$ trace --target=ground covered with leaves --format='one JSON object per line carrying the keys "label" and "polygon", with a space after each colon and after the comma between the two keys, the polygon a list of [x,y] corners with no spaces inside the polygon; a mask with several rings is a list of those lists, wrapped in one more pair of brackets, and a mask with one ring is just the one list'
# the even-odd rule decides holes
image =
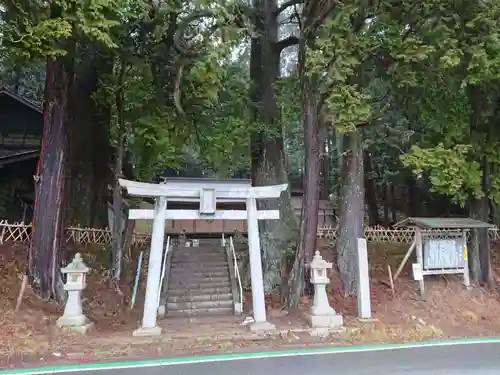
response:
{"label": "ground covered with leaves", "polygon": [[[92,270],[84,296],[84,307],[87,315],[95,324],[95,328],[87,337],[56,328],[55,321],[63,312],[55,303],[41,300],[27,289],[18,312],[14,311],[26,262],[27,248],[21,245],[0,245],[0,322],[2,329],[0,344],[0,367],[29,366],[40,364],[87,362],[123,359],[139,359],[230,352],[275,350],[289,348],[376,343],[403,342],[447,338],[493,336],[500,335],[500,299],[498,290],[475,287],[468,291],[462,286],[460,278],[455,276],[426,278],[426,299],[421,299],[416,282],[411,279],[411,260],[396,283],[394,294],[389,286],[388,265],[395,271],[405,253],[407,246],[376,244],[370,246],[370,256],[373,322],[361,322],[356,319],[356,298],[342,296],[339,275],[333,270],[330,275],[329,297],[331,304],[345,319],[345,330],[331,334],[327,337],[312,337],[304,319],[311,302],[308,297],[303,297],[300,310],[290,314],[280,309],[279,296],[271,294],[267,296],[269,318],[277,327],[276,334],[265,336],[252,335],[241,323],[244,317],[201,317],[166,319],[160,323],[164,329],[164,335],[156,338],[134,338],[131,333],[140,323],[147,270],[143,267],[137,302],[134,309],[129,308],[137,261],[137,252],[124,261],[124,272],[120,294],[111,288],[107,268],[101,265],[109,263],[109,252],[100,246],[78,249]],[[335,260],[333,246],[324,241],[320,248],[325,259]],[[493,272],[500,275],[500,261],[496,249],[500,247],[497,243],[493,248]],[[251,309],[251,297],[248,293],[246,308]]]}

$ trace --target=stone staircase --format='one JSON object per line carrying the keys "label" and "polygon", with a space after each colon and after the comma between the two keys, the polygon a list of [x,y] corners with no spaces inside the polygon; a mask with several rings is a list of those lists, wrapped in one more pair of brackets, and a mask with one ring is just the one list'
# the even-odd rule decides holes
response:
{"label": "stone staircase", "polygon": [[234,284],[231,280],[231,272],[226,249],[220,246],[218,242],[207,242],[202,243],[197,247],[173,247],[171,256],[166,301],[166,316],[221,315],[233,315],[235,311],[234,300]]}

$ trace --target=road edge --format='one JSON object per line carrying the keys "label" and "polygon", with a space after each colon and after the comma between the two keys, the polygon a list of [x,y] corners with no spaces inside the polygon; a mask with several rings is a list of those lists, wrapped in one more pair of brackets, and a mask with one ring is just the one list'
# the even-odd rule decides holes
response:
{"label": "road edge", "polygon": [[201,356],[179,357],[134,361],[127,361],[100,363],[51,366],[46,366],[35,368],[29,368],[0,370],[0,375],[31,375],[52,374],[73,372],[98,371],[167,366],[223,361],[229,361],[279,357],[337,354],[353,352],[383,351],[386,350],[400,350],[423,347],[433,347],[459,345],[486,344],[487,343],[500,343],[500,337],[487,337],[485,338],[459,339],[429,341],[399,344],[380,344],[326,347],[325,348],[303,349],[284,350],[280,351],[258,352],[224,354]]}

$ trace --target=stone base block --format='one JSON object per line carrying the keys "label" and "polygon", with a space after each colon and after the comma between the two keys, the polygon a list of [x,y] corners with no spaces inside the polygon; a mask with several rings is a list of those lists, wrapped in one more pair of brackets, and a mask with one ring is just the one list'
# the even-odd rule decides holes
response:
{"label": "stone base block", "polygon": [[158,326],[154,326],[156,327],[141,327],[137,329],[133,332],[133,336],[137,337],[150,336],[160,336],[162,333],[162,328]]}
{"label": "stone base block", "polygon": [[92,322],[87,323],[87,324],[79,326],[71,326],[65,327],[68,329],[75,332],[85,335],[90,332],[93,328],[94,327],[94,323]]}
{"label": "stone base block", "polygon": [[76,332],[83,334],[87,334],[93,327],[94,323],[92,322],[83,315],[76,317],[68,317],[62,316],[56,321],[56,325],[61,328],[64,328]]}
{"label": "stone base block", "polygon": [[64,316],[64,315],[57,319],[56,324],[59,327],[63,327],[82,326],[88,324],[89,322],[88,318],[84,315],[72,316]]}
{"label": "stone base block", "polygon": [[242,304],[238,302],[237,301],[234,305],[234,312],[236,316],[238,316],[242,315],[243,311]]}
{"label": "stone base block", "polygon": [[316,328],[311,328],[309,331],[310,335],[316,337],[326,337],[334,333],[338,334],[346,331],[344,327],[332,328],[318,327],[314,327]]}
{"label": "stone base block", "polygon": [[358,320],[359,321],[363,323],[375,323],[379,321],[378,319],[374,318],[357,318]]}
{"label": "stone base block", "polygon": [[256,333],[266,333],[275,331],[276,329],[275,325],[267,321],[263,322],[256,322],[248,325],[249,328],[251,332]]}
{"label": "stone base block", "polygon": [[157,312],[158,318],[164,319],[166,314],[166,306],[164,305],[160,305],[158,308]]}
{"label": "stone base block", "polygon": [[343,325],[343,318],[340,314],[328,315],[315,315],[307,314],[307,320],[311,327],[316,328],[341,328]]}

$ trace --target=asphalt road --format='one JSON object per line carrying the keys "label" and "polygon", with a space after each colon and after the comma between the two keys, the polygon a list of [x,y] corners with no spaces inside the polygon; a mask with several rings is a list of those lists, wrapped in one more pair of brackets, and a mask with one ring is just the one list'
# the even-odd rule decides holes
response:
{"label": "asphalt road", "polygon": [[258,358],[211,362],[182,364],[143,368],[135,368],[78,372],[85,375],[237,375],[391,375],[500,375],[500,343],[478,343],[476,344],[441,346],[417,347],[393,350],[385,350],[279,357]]}

